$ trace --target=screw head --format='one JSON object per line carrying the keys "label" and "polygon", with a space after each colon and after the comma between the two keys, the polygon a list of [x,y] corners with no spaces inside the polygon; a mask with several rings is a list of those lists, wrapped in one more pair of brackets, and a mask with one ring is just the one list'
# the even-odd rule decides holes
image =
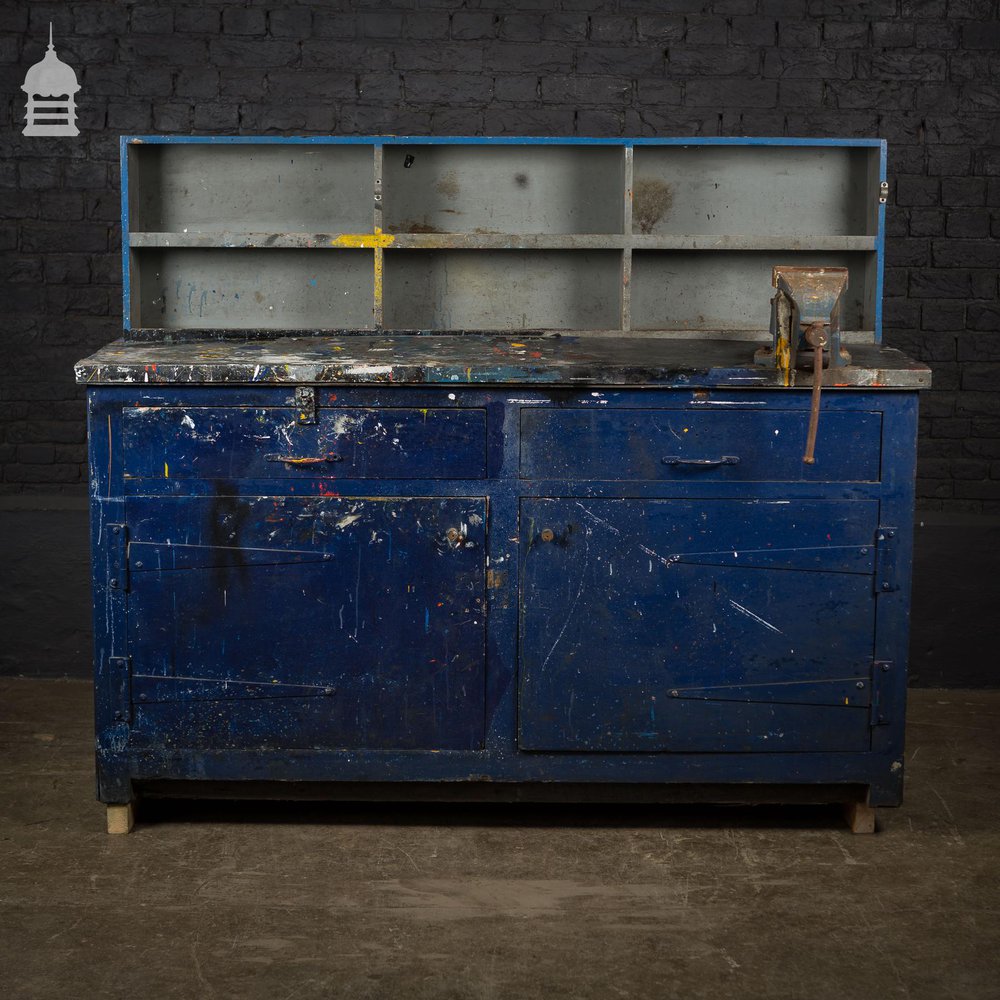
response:
{"label": "screw head", "polygon": [[554,538],[554,531],[549,528],[545,528],[540,532],[540,537],[543,542],[551,542]]}
{"label": "screw head", "polygon": [[887,582],[883,582],[881,586],[882,591],[886,592],[890,590],[890,584]]}
{"label": "screw head", "polygon": [[117,588],[118,584],[118,582],[117,578],[111,578],[109,582],[111,588]]}
{"label": "screw head", "polygon": [[669,692],[670,696],[675,698],[679,696],[679,694],[678,690],[672,690]]}
{"label": "screw head", "polygon": [[114,712],[114,717],[116,720],[120,720],[123,718],[123,714],[120,710]]}
{"label": "screw head", "polygon": [[864,689],[865,685],[863,681],[859,681],[857,682],[856,683],[856,688],[860,690]]}
{"label": "screw head", "polygon": [[144,694],[140,694],[138,699],[142,702],[144,702],[147,700],[147,696]]}

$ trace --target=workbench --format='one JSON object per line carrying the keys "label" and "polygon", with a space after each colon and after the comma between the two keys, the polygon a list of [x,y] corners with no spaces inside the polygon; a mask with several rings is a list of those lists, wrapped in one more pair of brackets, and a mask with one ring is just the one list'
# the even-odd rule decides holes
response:
{"label": "workbench", "polygon": [[[847,143],[841,189],[855,191],[858,170],[875,192],[865,235],[815,236],[835,249],[803,251],[799,236],[658,235],[630,219],[636,145],[596,145],[628,195],[605,220],[591,200],[598,164],[586,163],[585,238],[546,216],[531,234],[441,233],[443,216],[425,202],[390,208],[388,178],[444,153],[415,139],[321,146],[375,165],[376,208],[359,233],[290,234],[238,235],[183,214],[184,169],[206,172],[204,140],[125,139],[126,335],[77,365],[76,379],[87,386],[91,481],[98,793],[115,831],[131,828],[131,803],[142,789],[256,788],[497,787],[535,797],[559,786],[754,793],[779,802],[799,790],[850,803],[855,829],[871,828],[873,808],[901,800],[917,397],[930,372],[878,341],[884,145]],[[803,463],[812,373],[753,363],[767,337],[768,269],[807,253],[860,281],[846,309],[850,364],[825,373],[815,463]],[[736,286],[699,328],[705,295],[688,306],[659,287],[632,293],[640,244],[653,258],[637,271],[681,272],[696,286],[735,255]],[[500,148],[515,193],[572,166],[573,144],[542,145]],[[454,206],[466,162],[460,156],[426,188]],[[266,304],[308,295],[314,269],[337,289],[273,318]],[[613,254],[613,301],[605,302],[603,260],[576,268],[575,255]],[[530,292],[511,253],[543,256]],[[669,331],[633,321],[659,307],[674,309]],[[294,145],[266,147],[261,163],[292,160],[304,151]],[[382,231],[388,212],[421,221],[398,227],[402,249]],[[739,283],[765,273],[754,304],[740,304]],[[474,167],[490,145],[454,139]],[[173,167],[141,158],[182,150]],[[735,248],[698,252],[705,237]],[[410,308],[414,322],[388,323]]]}

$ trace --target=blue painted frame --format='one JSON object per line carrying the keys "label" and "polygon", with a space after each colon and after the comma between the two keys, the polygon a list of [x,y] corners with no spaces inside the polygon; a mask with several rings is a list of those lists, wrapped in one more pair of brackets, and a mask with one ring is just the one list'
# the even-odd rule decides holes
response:
{"label": "blue painted frame", "polygon": [[[593,137],[449,136],[247,136],[124,135],[120,137],[121,209],[123,301],[123,324],[126,331],[131,330],[131,257],[127,153],[129,146],[136,144],[281,145],[370,145],[376,147],[412,144],[438,145],[538,145],[573,146],[616,146],[624,148],[639,146],[708,146],[870,148],[879,150],[879,182],[887,182],[887,142],[877,138],[712,137],[597,138]],[[879,203],[875,238],[876,268],[874,343],[881,343],[885,237],[885,203]]]}
{"label": "blue painted frame", "polygon": [[[179,480],[131,483],[124,479],[122,411],[133,405],[179,407],[250,405],[290,406],[288,387],[240,386],[198,386],[142,385],[93,387],[88,390],[95,609],[95,694],[99,798],[108,803],[132,799],[132,782],[155,779],[349,781],[506,781],[848,784],[867,785],[872,805],[896,805],[900,802],[903,772],[903,741],[917,403],[916,391],[842,390],[828,395],[825,405],[840,412],[879,412],[882,416],[881,476],[879,482],[649,482],[529,481],[518,478],[520,435],[503,432],[522,408],[546,405],[630,410],[664,406],[703,413],[705,391],[688,388],[606,390],[598,394],[569,387],[464,387],[338,386],[318,389],[320,405],[332,405],[326,394],[335,391],[337,406],[482,407],[489,413],[488,481],[337,480],[339,496],[487,496],[489,500],[488,552],[492,566],[509,565],[521,497],[723,498],[874,500],[879,503],[879,524],[895,526],[896,586],[876,595],[876,624],[872,642],[873,661],[893,664],[883,681],[883,703],[892,708],[885,725],[873,725],[871,748],[862,752],[732,753],[554,753],[521,751],[517,743],[517,557],[507,579],[488,592],[486,742],[482,751],[266,750],[215,750],[183,745],[144,747],[131,745],[121,672],[128,656],[128,591],[120,585],[126,558],[113,526],[127,524],[129,496],[171,498],[212,495],[217,486],[211,481]],[[722,407],[748,403],[805,415],[809,400],[805,391],[713,390],[710,401]],[[325,489],[322,478],[307,475],[297,480],[245,480],[230,485],[235,496],[288,495],[315,497]]]}

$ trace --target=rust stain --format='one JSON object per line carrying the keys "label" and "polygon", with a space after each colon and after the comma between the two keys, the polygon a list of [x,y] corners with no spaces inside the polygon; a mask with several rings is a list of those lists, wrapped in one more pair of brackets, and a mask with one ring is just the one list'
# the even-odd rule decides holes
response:
{"label": "rust stain", "polygon": [[487,569],[486,582],[487,589],[499,589],[506,585],[508,577],[508,572],[504,570]]}

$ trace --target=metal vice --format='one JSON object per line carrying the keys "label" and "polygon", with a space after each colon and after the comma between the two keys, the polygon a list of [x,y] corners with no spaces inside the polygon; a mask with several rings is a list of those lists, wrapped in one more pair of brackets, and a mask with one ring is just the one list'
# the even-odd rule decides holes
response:
{"label": "metal vice", "polygon": [[813,464],[824,367],[840,368],[850,364],[850,354],[841,347],[841,308],[843,296],[848,284],[848,270],[842,267],[774,266],[772,273],[772,286],[777,290],[771,301],[771,324],[772,346],[756,351],[754,362],[759,365],[773,365],[782,373],[784,386],[792,385],[792,370],[813,370],[814,374],[811,410],[804,461]]}

